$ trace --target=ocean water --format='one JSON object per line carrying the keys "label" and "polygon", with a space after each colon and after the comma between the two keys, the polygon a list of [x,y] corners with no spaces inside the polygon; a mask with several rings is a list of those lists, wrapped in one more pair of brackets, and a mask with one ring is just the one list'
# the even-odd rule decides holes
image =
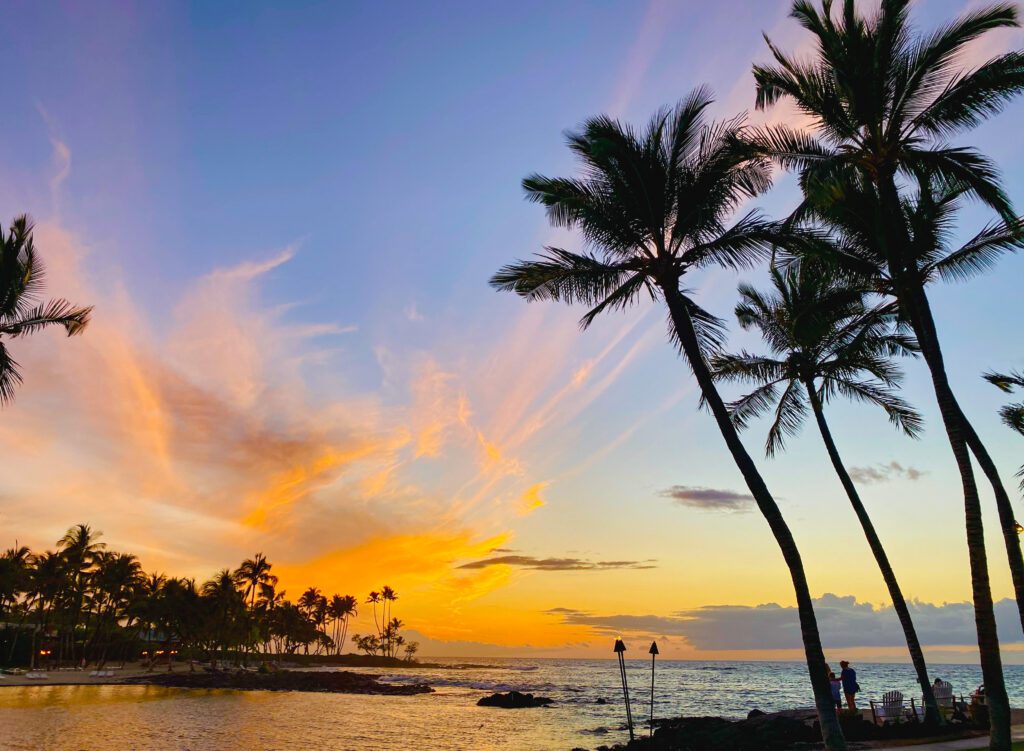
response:
{"label": "ocean water", "polygon": [[[462,667],[463,660],[443,660],[444,668],[369,671],[392,683],[425,681],[437,689],[435,694],[398,697],[282,692],[203,691],[137,686],[41,686],[0,688],[0,749],[15,751],[290,751],[317,749],[344,751],[435,749],[442,751],[564,751],[608,745],[628,739],[618,668],[614,660],[497,659],[472,661],[480,667]],[[771,711],[811,705],[805,667],[796,662],[699,662],[662,660],[657,664],[654,717],[689,715],[745,716],[752,708]],[[890,689],[901,689],[907,698],[918,695],[910,665],[857,664],[863,703]],[[650,660],[628,660],[627,669],[635,722],[644,733],[650,710]],[[512,689],[551,697],[557,704],[547,709],[503,710],[475,706],[478,697]],[[957,693],[969,694],[982,680],[978,666],[936,665],[932,673],[952,682]],[[1024,666],[1005,667],[1011,704],[1024,707]]]}

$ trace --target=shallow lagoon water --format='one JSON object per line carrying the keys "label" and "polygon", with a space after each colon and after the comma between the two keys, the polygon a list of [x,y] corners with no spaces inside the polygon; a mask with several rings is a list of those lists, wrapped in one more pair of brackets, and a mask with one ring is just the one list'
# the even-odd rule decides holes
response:
{"label": "shallow lagoon water", "polygon": [[[366,670],[394,683],[426,681],[438,690],[433,694],[404,697],[284,692],[203,691],[145,686],[39,686],[0,688],[0,749],[18,751],[292,751],[327,748],[342,751],[437,749],[441,751],[567,751],[575,747],[593,748],[627,739],[618,673],[614,660],[474,659],[479,668],[461,668],[451,659],[440,669]],[[706,715],[741,717],[754,707],[767,711],[811,705],[804,665],[797,663],[664,661],[658,663],[655,716]],[[916,697],[910,665],[857,665],[864,701],[894,687]],[[549,696],[558,702],[549,709],[501,710],[474,706],[477,699],[488,693],[513,689]],[[635,719],[648,718],[650,661],[630,659],[628,666]],[[935,665],[934,674],[952,682],[957,692],[969,693],[981,680],[978,666]],[[1024,706],[1024,666],[1006,666],[1007,681],[1013,706]]]}

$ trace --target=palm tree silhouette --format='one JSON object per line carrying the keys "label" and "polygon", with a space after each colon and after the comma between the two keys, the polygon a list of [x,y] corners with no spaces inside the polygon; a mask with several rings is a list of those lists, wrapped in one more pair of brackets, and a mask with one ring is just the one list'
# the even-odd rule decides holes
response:
{"label": "palm tree silhouette", "polygon": [[368,604],[373,604],[373,615],[376,629],[378,633],[378,639],[383,639],[383,634],[382,627],[378,625],[377,612],[377,605],[382,602],[381,594],[377,591],[371,591],[368,596],[365,602]]}
{"label": "palm tree silhouette", "polygon": [[741,429],[753,418],[775,408],[765,450],[769,456],[784,448],[785,436],[797,433],[806,419],[809,405],[834,468],[844,488],[879,567],[902,627],[921,689],[927,722],[941,721],[922,650],[906,601],[873,523],[842,460],[824,415],[824,404],[833,396],[842,396],[882,408],[895,426],[913,438],[919,434],[922,418],[894,393],[903,376],[890,362],[891,355],[915,353],[916,342],[894,330],[894,305],[869,306],[865,287],[845,281],[816,264],[806,263],[786,270],[771,268],[774,291],[764,294],[749,285],[740,285],[736,315],[743,329],[757,328],[772,354],[765,356],[747,353],[717,355],[711,362],[717,379],[756,383],[757,388],[729,406],[734,420]]}
{"label": "palm tree silhouette", "polygon": [[854,0],[844,0],[838,21],[832,17],[832,0],[823,0],[820,12],[807,0],[795,0],[791,15],[816,37],[815,58],[799,62],[768,42],[776,63],[754,66],[758,109],[789,97],[813,122],[813,134],[782,126],[764,128],[748,138],[759,153],[772,155],[785,168],[801,170],[801,186],[812,200],[830,197],[836,176],[855,172],[873,192],[872,230],[889,271],[903,315],[911,322],[930,373],[945,428],[963,483],[966,528],[980,655],[992,721],[992,748],[1010,748],[1010,717],[998,646],[978,492],[969,454],[973,452],[995,492],[1019,610],[1024,624],[1024,565],[1008,496],[992,459],[960,407],[950,387],[930,306],[914,264],[904,255],[910,243],[901,196],[900,176],[933,173],[943,183],[969,192],[996,210],[1007,224],[1015,221],[1010,203],[999,184],[997,168],[974,148],[948,146],[948,140],[996,113],[1024,87],[1024,55],[1017,51],[995,56],[974,70],[964,72],[958,63],[966,46],[994,29],[1018,26],[1017,10],[1007,2],[967,13],[927,37],[918,36],[909,23],[909,0],[882,0],[880,13],[870,20],[857,13]]}
{"label": "palm tree silhouette", "polygon": [[[106,543],[98,542],[103,533],[93,531],[88,524],[79,524],[70,528],[57,543],[57,548],[65,562],[64,570],[67,584],[67,591],[65,596],[71,604],[67,614],[69,618],[67,633],[68,649],[72,662],[76,662],[75,645],[77,628],[80,624],[88,585],[99,555],[106,547]],[[58,642],[58,661],[63,657],[64,638]]]}
{"label": "palm tree silhouette", "polygon": [[0,226],[0,407],[14,399],[15,388],[23,381],[18,364],[12,357],[3,340],[32,334],[50,326],[62,326],[69,337],[81,333],[87,325],[92,307],[76,307],[62,299],[38,302],[44,281],[43,267],[36,253],[33,237],[33,227],[27,216],[23,215],[13,219],[6,236]]}
{"label": "palm tree silhouette", "polygon": [[275,575],[271,574],[272,565],[262,553],[257,553],[253,558],[244,560],[234,573],[237,584],[244,586],[244,596],[252,608],[255,604],[257,594],[260,586],[266,584],[276,586],[278,579]]}
{"label": "palm tree silhouette", "polygon": [[[398,599],[397,593],[389,585],[383,585],[381,592],[381,597],[383,604],[382,623],[389,623],[392,615],[392,603]],[[391,657],[392,646],[389,638],[385,645],[385,651]]]}
{"label": "palm tree silhouette", "polygon": [[335,644],[335,654],[341,655],[346,638],[350,617],[357,614],[357,600],[350,595],[343,596],[336,594],[331,599],[328,608],[328,613],[335,625],[335,629],[333,637]]}
{"label": "palm tree silhouette", "polygon": [[[901,253],[901,278],[911,281],[927,306],[926,286],[939,281],[957,281],[969,278],[989,268],[1001,253],[1024,244],[1020,220],[991,222],[962,245],[952,244],[950,231],[956,215],[970,196],[970,192],[964,185],[950,185],[927,171],[916,175],[917,192],[901,198],[901,211],[907,243]],[[827,236],[817,251],[845,270],[863,278],[878,291],[896,299],[901,317],[911,320],[915,333],[920,330],[906,312],[899,285],[886,258],[883,239],[877,234],[878,194],[870,183],[854,174],[835,178],[827,195],[821,194],[805,202],[793,216],[795,222],[808,224],[826,232]],[[993,624],[987,616],[980,620],[979,647],[983,642],[989,674],[993,672],[997,695],[1002,673]],[[1016,577],[1013,551],[1020,552],[1016,521],[1008,503],[996,503],[1012,573]],[[992,609],[987,567],[972,568],[972,584],[975,588],[975,607],[989,613]],[[967,502],[969,538],[975,558],[985,558],[978,507]],[[964,497],[977,499],[976,485],[964,485],[975,492]],[[968,456],[962,451],[957,455],[968,460],[966,470],[972,473]],[[937,338],[933,335],[931,340],[941,359]],[[1018,615],[1024,614],[1018,597]]]}
{"label": "palm tree silhouette", "polygon": [[628,307],[644,294],[663,299],[669,309],[669,333],[684,353],[726,444],[779,545],[793,581],[806,657],[823,737],[829,749],[846,748],[832,701],[816,618],[800,554],[786,522],[740,438],[713,381],[704,354],[722,341],[722,322],[703,309],[679,286],[686,273],[711,266],[744,267],[765,257],[777,234],[774,226],[754,210],[727,224],[742,201],[760,194],[770,186],[770,169],[762,159],[742,157],[731,145],[741,129],[741,119],[715,124],[705,123],[704,112],[712,100],[706,89],[698,89],[671,111],[658,111],[642,134],[606,116],[589,119],[580,130],[568,136],[569,147],[585,165],[583,178],[549,178],[533,174],[522,182],[528,198],[545,206],[552,225],[578,229],[599,256],[549,247],[539,259],[506,266],[490,279],[495,288],[514,292],[529,300],[553,300],[590,306],[580,323],[586,329],[600,313]]}

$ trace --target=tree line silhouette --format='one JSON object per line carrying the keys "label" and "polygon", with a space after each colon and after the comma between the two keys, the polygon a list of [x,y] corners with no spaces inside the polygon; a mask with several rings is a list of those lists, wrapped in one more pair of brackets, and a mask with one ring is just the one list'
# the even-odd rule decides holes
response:
{"label": "tree line silhouette", "polygon": [[[0,664],[10,664],[27,653],[31,667],[41,663],[82,665],[143,656],[151,663],[174,654],[205,658],[216,668],[219,662],[295,655],[342,656],[351,621],[358,614],[359,602],[353,595],[325,595],[315,587],[309,587],[293,602],[280,590],[270,562],[260,552],[233,570],[223,569],[206,582],[146,573],[135,555],[108,550],[99,533],[82,523],[69,529],[52,550],[36,554],[21,545],[0,553]],[[404,623],[391,613],[398,595],[389,585],[370,594],[365,603],[373,605],[376,634],[351,636],[359,650],[367,654],[412,660],[419,646],[399,633]]]}

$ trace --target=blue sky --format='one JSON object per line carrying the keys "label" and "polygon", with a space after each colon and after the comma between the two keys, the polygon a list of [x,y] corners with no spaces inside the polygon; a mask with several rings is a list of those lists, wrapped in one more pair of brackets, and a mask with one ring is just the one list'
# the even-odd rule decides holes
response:
{"label": "blue sky", "polygon": [[[93,521],[115,545],[146,544],[143,563],[205,575],[257,547],[303,575],[322,570],[324,588],[344,579],[330,560],[363,560],[349,550],[406,535],[446,535],[431,576],[415,577],[399,557],[378,574],[405,586],[421,632],[440,639],[517,643],[500,623],[543,624],[545,648],[571,651],[588,633],[539,615],[554,604],[603,613],[671,613],[711,604],[753,605],[793,599],[780,559],[759,516],[680,509],[659,493],[676,484],[742,491],[741,481],[665,337],[661,311],[641,309],[576,334],[578,311],[534,307],[490,291],[485,280],[501,264],[573,237],[547,228],[542,211],[522,200],[519,182],[527,173],[570,174],[574,168],[561,132],[602,111],[637,123],[705,82],[718,93],[717,117],[753,108],[751,61],[765,59],[762,30],[790,50],[803,41],[783,2],[353,3],[13,3],[4,12],[10,35],[0,51],[6,107],[0,131],[0,206],[35,215],[55,261],[51,292],[97,303],[97,326],[73,346],[53,337],[23,349],[29,383],[5,416],[5,445],[21,430],[41,437],[19,455],[25,475],[0,501],[0,528],[42,547],[72,522]],[[963,601],[969,593],[956,478],[921,365],[908,366],[907,396],[927,413],[930,433],[916,444],[889,431],[883,416],[840,404],[829,410],[849,465],[867,467],[898,461],[925,474],[869,485],[864,491],[912,595],[929,602]],[[1021,258],[978,281],[934,291],[934,302],[954,384],[1009,478],[1024,452],[994,416],[1003,398],[977,376],[984,369],[1024,366],[1019,340]],[[885,594],[813,433],[807,431],[781,459],[761,463],[808,557],[815,594],[834,593],[882,603]],[[454,567],[498,538],[527,555],[658,562],[655,571],[565,572],[491,571],[467,578]],[[1000,162],[1011,197],[1024,204],[1018,102],[969,137]],[[142,461],[124,452],[125,426],[138,418],[162,452],[168,483],[120,476],[116,468]],[[181,383],[231,409],[224,431],[194,456],[195,406],[176,397]],[[103,374],[127,352],[142,381],[161,384],[97,417],[92,404],[125,373]],[[712,273],[699,280],[707,307],[730,316],[738,277]],[[919,1],[915,17],[927,28],[976,3]],[[238,477],[233,458],[269,436],[282,443],[252,462],[269,470]],[[757,205],[778,215],[794,202],[793,179],[784,177]],[[464,632],[439,618],[439,600],[464,592]],[[1010,594],[998,537],[991,535],[997,596]],[[936,577],[921,558],[948,557],[963,575]],[[292,469],[303,477],[285,503],[269,499]],[[993,37],[994,52],[1022,45],[1019,32]],[[67,379],[85,369],[96,383],[70,389]],[[519,502],[532,491],[546,504],[531,510]],[[964,224],[976,229],[986,217],[973,208]],[[734,346],[756,347],[750,335],[736,334]],[[764,425],[746,439],[756,451]],[[295,447],[316,446],[312,459]]]}

